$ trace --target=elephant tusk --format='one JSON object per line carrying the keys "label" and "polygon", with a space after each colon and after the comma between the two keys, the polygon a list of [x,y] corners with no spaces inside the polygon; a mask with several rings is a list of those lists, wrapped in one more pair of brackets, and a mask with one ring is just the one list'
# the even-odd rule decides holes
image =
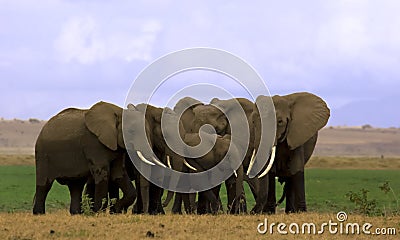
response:
{"label": "elephant tusk", "polygon": [[237,174],[236,170],[234,170],[234,174],[237,179]]}
{"label": "elephant tusk", "polygon": [[170,169],[172,169],[172,166],[170,161],[170,157],[171,156],[167,155],[167,164]]}
{"label": "elephant tusk", "polygon": [[139,158],[144,162],[150,165],[156,165],[154,163],[146,159],[140,151],[136,151]]}
{"label": "elephant tusk", "polygon": [[189,164],[184,158],[183,162],[187,167],[195,171],[197,171],[197,169]]}
{"label": "elephant tusk", "polygon": [[165,165],[166,164],[164,164],[155,157],[153,156],[152,158],[154,162],[158,165],[162,167],[167,168]]}
{"label": "elephant tusk", "polygon": [[263,177],[269,172],[272,167],[272,166],[275,159],[276,147],[275,145],[272,149],[272,151],[270,161],[267,167],[263,173],[259,176],[258,177],[258,178],[262,178]]}
{"label": "elephant tusk", "polygon": [[250,175],[249,174],[254,164],[255,160],[255,156],[256,150],[254,149],[252,154],[250,162],[246,175]]}

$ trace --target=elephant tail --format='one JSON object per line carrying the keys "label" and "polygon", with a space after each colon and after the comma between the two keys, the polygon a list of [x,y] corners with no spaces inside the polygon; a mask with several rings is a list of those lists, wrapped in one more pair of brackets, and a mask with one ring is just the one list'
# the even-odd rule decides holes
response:
{"label": "elephant tail", "polygon": [[285,181],[285,186],[284,184],[282,195],[276,204],[276,207],[280,205],[284,200],[286,196],[287,186],[286,188],[286,183]]}

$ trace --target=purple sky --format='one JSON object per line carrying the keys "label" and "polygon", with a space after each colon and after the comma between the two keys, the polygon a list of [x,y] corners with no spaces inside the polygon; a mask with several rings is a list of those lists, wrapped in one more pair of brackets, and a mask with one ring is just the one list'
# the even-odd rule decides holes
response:
{"label": "purple sky", "polygon": [[[329,125],[357,125],[368,124],[385,127],[400,126],[400,2],[395,0],[390,1],[344,0],[320,1],[260,1],[257,5],[246,2],[218,1],[219,5],[215,5],[215,1],[121,1],[117,2],[105,1],[56,1],[46,0],[6,1],[0,0],[0,117],[25,119],[31,117],[47,119],[59,111],[69,106],[88,107],[100,100],[111,101],[121,106],[133,81],[143,68],[159,57],[173,51],[191,47],[210,47],[223,49],[241,57],[253,66],[264,79],[272,94],[284,94],[301,91],[309,91],[325,99],[332,111]],[[184,86],[191,80],[196,79],[212,83],[223,75],[191,73],[183,76],[177,76],[176,82]],[[232,87],[233,94],[240,95],[240,91]],[[164,94],[169,94],[167,87]]]}

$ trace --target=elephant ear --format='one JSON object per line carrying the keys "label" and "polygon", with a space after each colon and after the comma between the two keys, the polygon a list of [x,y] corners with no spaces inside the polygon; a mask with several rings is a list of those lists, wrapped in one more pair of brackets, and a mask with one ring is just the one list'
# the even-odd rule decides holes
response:
{"label": "elephant ear", "polygon": [[101,101],[92,106],[85,115],[85,124],[89,131],[96,135],[100,142],[113,151],[117,150],[118,145],[120,145],[119,134],[118,129],[119,119],[122,114],[122,108],[112,104],[105,102]]}
{"label": "elephant ear", "polygon": [[319,97],[313,94],[305,92],[301,92],[283,96],[283,97],[287,99],[289,103],[291,111],[291,119],[288,128],[287,142],[291,150],[295,149],[303,144],[308,140],[319,130],[326,125],[330,116],[330,110],[325,102]]}

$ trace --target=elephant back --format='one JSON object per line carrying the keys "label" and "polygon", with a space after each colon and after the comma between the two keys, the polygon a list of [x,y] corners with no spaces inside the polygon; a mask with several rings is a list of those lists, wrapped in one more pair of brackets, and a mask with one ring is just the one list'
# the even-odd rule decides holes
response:
{"label": "elephant back", "polygon": [[86,128],[84,122],[84,116],[87,111],[88,110],[84,110],[75,108],[69,108],[62,111],[50,119],[43,127],[38,137],[36,144],[36,148],[40,147],[42,143],[50,144],[54,143],[54,144],[69,140],[78,139],[82,136]]}
{"label": "elephant back", "polygon": [[83,162],[84,155],[80,144],[84,135],[89,133],[84,124],[84,117],[86,110],[84,110],[73,108],[68,108],[51,118],[43,127],[36,142],[35,149],[35,156],[37,175],[37,181],[39,185],[44,183],[49,180],[51,181],[58,178],[71,177],[81,177],[87,175],[89,172],[88,166]]}

